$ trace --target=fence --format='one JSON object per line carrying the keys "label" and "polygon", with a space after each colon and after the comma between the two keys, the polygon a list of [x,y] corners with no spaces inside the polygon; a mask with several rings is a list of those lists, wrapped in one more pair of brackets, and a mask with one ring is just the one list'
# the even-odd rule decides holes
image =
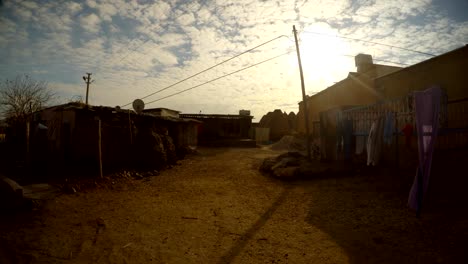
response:
{"label": "fence", "polygon": [[[348,109],[337,112],[337,133],[339,134],[341,129],[342,136],[338,135],[337,150],[342,153],[342,158],[347,159],[353,158],[353,153],[358,153],[368,136],[372,123],[391,114],[395,123],[393,123],[394,128],[391,134],[391,143],[386,145],[383,150],[383,160],[386,161],[394,162],[398,165],[403,159],[412,162],[415,158],[411,156],[417,155],[416,131],[414,128],[409,142],[401,139],[404,135],[402,130],[407,124],[415,128],[415,113],[413,95],[412,93],[405,97],[397,99],[384,101],[376,104]],[[468,118],[466,117],[468,113],[468,98],[448,101],[445,92],[441,99],[441,104],[439,116],[439,135],[435,145],[436,150],[459,149],[468,147]],[[347,142],[346,137],[346,133],[351,134],[352,138]],[[352,151],[352,147],[356,148],[356,152]],[[347,122],[350,123],[347,127]]]}

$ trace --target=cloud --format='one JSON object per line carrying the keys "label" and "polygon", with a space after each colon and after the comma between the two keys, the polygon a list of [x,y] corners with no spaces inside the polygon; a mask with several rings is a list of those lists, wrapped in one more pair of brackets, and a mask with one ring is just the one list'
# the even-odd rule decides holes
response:
{"label": "cloud", "polygon": [[93,13],[91,13],[87,15],[80,18],[81,27],[87,32],[90,33],[98,33],[100,30],[100,25],[101,21],[99,17],[95,14]]}
{"label": "cloud", "polygon": [[195,18],[193,14],[192,13],[189,13],[182,15],[179,17],[178,17],[177,21],[180,25],[185,26],[192,24],[195,20]]}
{"label": "cloud", "polygon": [[112,16],[114,16],[118,13],[117,8],[116,6],[110,3],[104,3],[96,7],[98,9],[100,16],[102,19],[102,20],[110,22],[112,21]]}
{"label": "cloud", "polygon": [[148,8],[146,12],[147,12],[148,16],[158,20],[164,20],[168,18],[170,14],[171,8],[171,6],[167,3],[163,1],[156,1],[156,3],[152,5]]}
{"label": "cloud", "polygon": [[34,10],[38,8],[38,4],[34,2],[28,1],[23,1],[22,0],[21,5],[31,10]]}
{"label": "cloud", "polygon": [[64,3],[66,9],[69,13],[69,14],[73,16],[74,15],[81,11],[83,8],[81,4],[80,3],[72,2],[68,2]]}
{"label": "cloud", "polygon": [[92,8],[96,8],[98,5],[96,1],[92,0],[86,0],[86,5]]}
{"label": "cloud", "polygon": [[[355,70],[353,55],[362,52],[372,54],[374,58],[414,64],[429,57],[421,54],[360,41],[310,34],[303,31],[313,31],[333,36],[339,35],[438,54],[468,43],[468,21],[456,21],[434,7],[429,0],[404,1],[333,0],[269,1],[243,0],[226,2],[210,0],[198,2],[101,0],[46,2],[38,4],[34,1],[5,1],[0,18],[0,66],[6,77],[30,70],[49,80],[53,87],[66,98],[82,94],[84,90],[81,74],[92,72],[95,80],[90,98],[92,104],[112,105],[123,104],[167,86],[280,35],[287,35],[266,45],[144,100],[148,102],[194,86],[278,55],[295,46],[292,40],[292,25],[296,25],[300,35],[306,86],[308,93],[319,91],[347,76],[348,72]],[[301,98],[297,59],[293,53],[170,98],[151,104],[147,107],[160,106],[178,109],[184,112],[236,113],[240,109],[250,109],[257,118],[278,107],[286,111],[297,111],[297,103]]]}

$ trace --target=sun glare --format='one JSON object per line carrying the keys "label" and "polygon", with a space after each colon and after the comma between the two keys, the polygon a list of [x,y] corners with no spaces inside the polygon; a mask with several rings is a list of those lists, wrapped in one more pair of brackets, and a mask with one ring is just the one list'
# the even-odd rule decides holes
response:
{"label": "sun glare", "polygon": [[[338,32],[325,23],[316,23],[300,31],[298,36],[300,43],[301,60],[306,81],[313,86],[313,90],[321,90],[345,77],[347,72],[355,70],[352,68],[354,64],[352,58],[344,55],[349,55],[351,49],[347,41],[334,36],[338,35]],[[291,58],[291,63],[297,66],[297,57],[294,56],[295,62]]]}

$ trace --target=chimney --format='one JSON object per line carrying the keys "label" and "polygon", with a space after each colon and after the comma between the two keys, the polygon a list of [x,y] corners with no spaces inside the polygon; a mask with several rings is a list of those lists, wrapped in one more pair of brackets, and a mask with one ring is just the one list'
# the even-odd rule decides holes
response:
{"label": "chimney", "polygon": [[357,68],[357,72],[359,73],[363,73],[367,71],[372,67],[373,63],[372,56],[368,54],[361,54],[361,53],[356,56],[355,57],[355,65]]}

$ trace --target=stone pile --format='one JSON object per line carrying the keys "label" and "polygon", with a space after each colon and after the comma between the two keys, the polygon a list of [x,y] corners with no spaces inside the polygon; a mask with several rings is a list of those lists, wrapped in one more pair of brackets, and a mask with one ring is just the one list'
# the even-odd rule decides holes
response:
{"label": "stone pile", "polygon": [[324,177],[350,175],[352,174],[352,167],[346,164],[339,162],[324,163],[316,160],[309,161],[305,156],[298,152],[287,152],[276,157],[266,158],[260,167],[260,171],[273,177],[284,180],[303,179],[310,179]]}

